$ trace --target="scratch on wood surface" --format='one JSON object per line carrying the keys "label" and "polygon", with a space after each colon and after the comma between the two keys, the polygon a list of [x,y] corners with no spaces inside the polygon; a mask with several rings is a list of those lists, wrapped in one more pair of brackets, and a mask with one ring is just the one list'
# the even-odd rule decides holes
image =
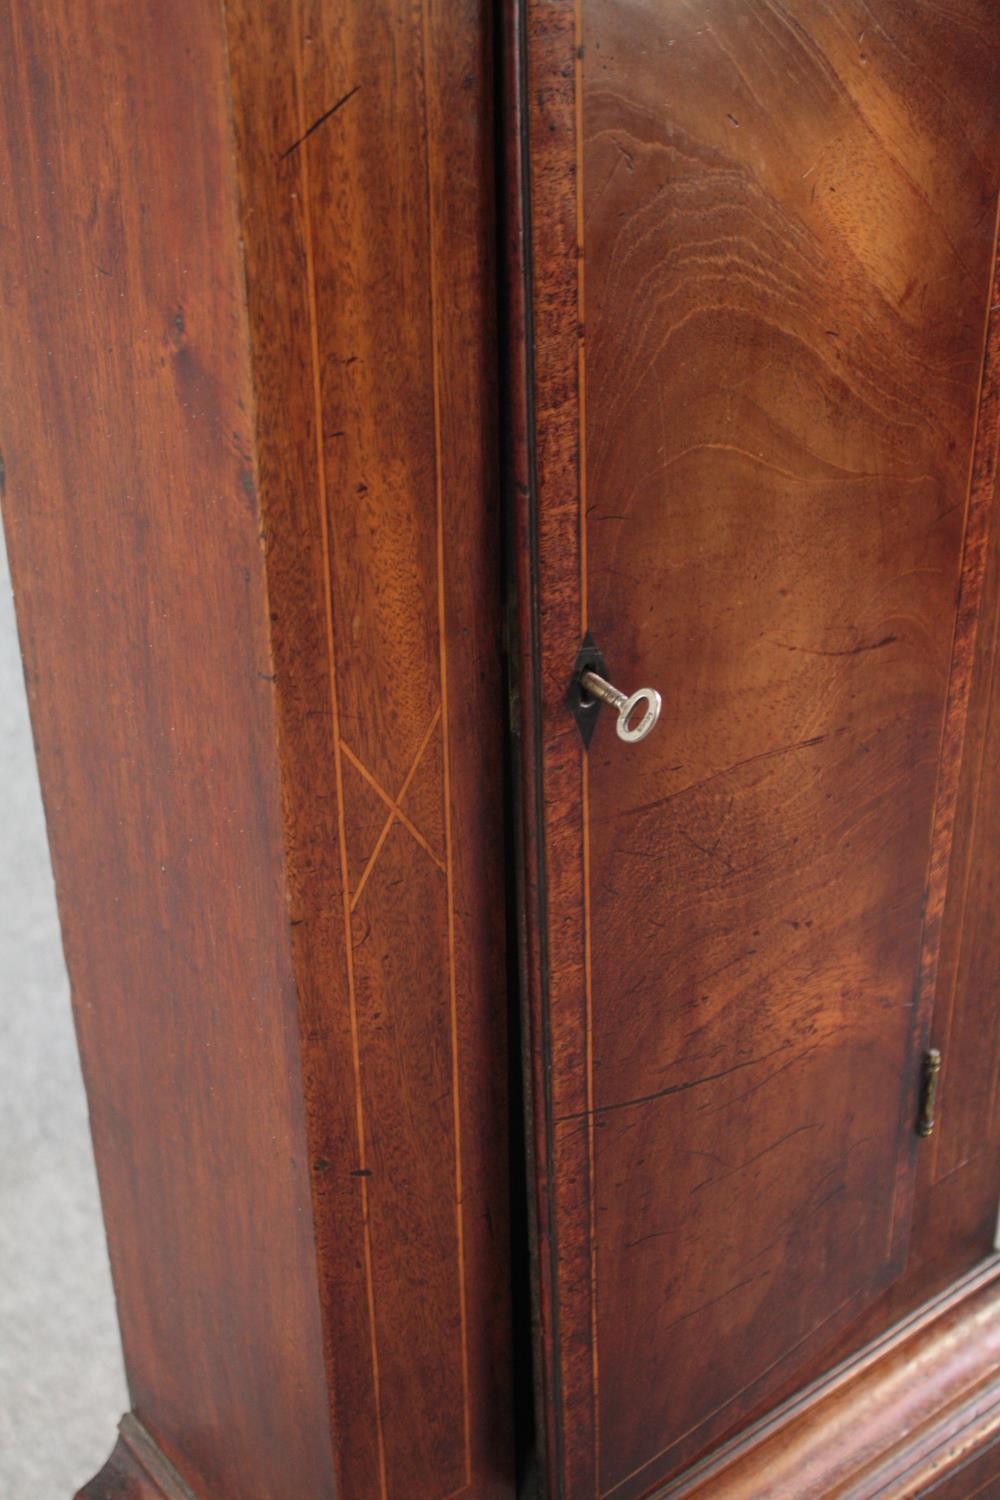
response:
{"label": "scratch on wood surface", "polygon": [[279,155],[279,161],[285,160],[293,153],[318,129],[347,103],[360,90],[360,83],[350,90],[323,113],[293,142]]}
{"label": "scratch on wood surface", "polygon": [[786,651],[799,652],[817,656],[838,657],[851,656],[882,649],[895,643],[898,639],[896,634],[891,633],[874,642],[859,644],[848,648],[829,650],[799,646],[773,639],[771,643]]}
{"label": "scratch on wood surface", "polygon": [[733,1073],[755,1065],[787,1049],[791,1044],[787,1041],[770,1051],[734,1064],[720,1071],[663,1088],[652,1093],[608,1104],[596,1106],[591,1110],[576,1111],[557,1117],[556,1124],[586,1117],[591,1114],[596,1117],[618,1110],[643,1105],[726,1077]]}

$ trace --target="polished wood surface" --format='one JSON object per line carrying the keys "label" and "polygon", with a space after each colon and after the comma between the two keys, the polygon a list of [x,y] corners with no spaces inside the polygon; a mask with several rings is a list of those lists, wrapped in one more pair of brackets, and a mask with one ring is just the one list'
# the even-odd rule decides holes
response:
{"label": "polished wood surface", "polygon": [[[922,1052],[929,1039],[943,937],[988,921],[996,855],[977,841],[979,882],[948,877],[975,824],[968,767],[986,754],[994,585],[986,575],[997,431],[992,324],[998,170],[999,19],[972,0],[942,17],[934,6],[745,5],[528,4],[522,10],[519,218],[526,360],[518,482],[527,555],[520,574],[524,781],[535,790],[525,812],[527,939],[535,1097],[540,1316],[552,1494],[639,1496],[823,1364],[906,1267],[917,1186],[916,1110]],[[649,682],[665,694],[662,724],[642,747],[621,746],[606,713],[586,757],[564,699],[578,644],[588,628],[626,691]],[[996,1200],[996,1171],[972,1172],[971,1227],[934,1274],[954,1275],[990,1248],[984,1204]],[[970,973],[955,988],[958,1043],[985,1025],[990,999]],[[927,1190],[946,1180],[930,1145],[921,1179]],[[918,1199],[917,1230],[935,1216]]]}
{"label": "polished wood surface", "polygon": [[[499,521],[495,472],[491,19],[479,0],[448,7],[309,3],[17,0],[0,20],[5,313],[0,338],[5,515],[36,738],[133,1405],[146,1431],[195,1494],[212,1500],[510,1496],[512,1475],[501,758]],[[87,1500],[138,1482],[121,1450]]]}
{"label": "polished wood surface", "polygon": [[0,264],[6,306],[0,336],[4,513],[32,719],[131,1394],[138,1411],[197,1491],[334,1495],[299,1067],[295,990],[283,888],[282,821],[263,560],[253,474],[252,393],[226,105],[225,40],[217,7],[35,2],[5,6],[0,21],[3,207]]}
{"label": "polished wood surface", "polygon": [[299,981],[324,1303],[341,1485],[355,1495],[507,1494],[510,1434],[504,973],[498,547],[494,370],[492,114],[489,8],[480,0],[447,7],[316,3],[299,6],[235,0],[227,7],[255,374],[262,505],[285,770],[293,939]]}
{"label": "polished wood surface", "polygon": [[769,1495],[786,1500],[873,1500],[909,1500],[913,1496],[963,1499],[1000,1489],[1000,1301],[996,1261],[984,1271],[845,1365],[685,1477],[660,1492],[664,1500],[697,1497],[714,1500],[747,1500]]}
{"label": "polished wood surface", "polygon": [[[996,1090],[1000,1077],[1000,1021],[995,1001],[1000,964],[1000,933],[996,919],[1000,874],[993,852],[1000,844],[1000,714],[996,713],[998,633],[1000,619],[1000,508],[993,506],[987,533],[982,617],[977,639],[969,709],[969,723],[959,789],[949,897],[944,916],[940,970],[932,1039],[950,1061],[939,1092],[940,1118],[929,1165],[934,1185],[944,1183],[971,1162],[996,1152],[1000,1120]],[[995,494],[1000,448],[1000,265],[998,261],[992,292],[971,492],[987,501]]]}
{"label": "polished wood surface", "polygon": [[[825,1364],[852,1350],[929,1297],[942,1293],[956,1277],[972,1269],[992,1247],[996,1236],[998,1191],[997,1145],[1000,1116],[994,1096],[997,1066],[994,979],[997,826],[996,797],[1000,719],[994,711],[1000,550],[1000,508],[992,504],[986,521],[983,592],[976,634],[960,780],[956,788],[954,838],[942,930],[931,1039],[949,1060],[938,1093],[937,1125],[928,1149],[918,1151],[913,1227],[904,1271],[821,1357]],[[987,496],[995,488],[1000,437],[1000,281],[995,279],[988,323],[972,487]],[[801,1381],[797,1375],[779,1393],[790,1391]]]}
{"label": "polished wood surface", "polygon": [[[1,19],[0,487],[133,1405],[110,1461],[80,1497],[139,1500],[509,1500],[516,1488],[512,1403],[534,1379],[545,1496],[936,1494],[990,1493],[1000,1428],[994,1224],[1000,1181],[997,902],[1000,349],[1000,14],[984,0],[807,0],[521,0],[503,5],[505,96],[497,106],[488,2],[14,0]],[[512,1368],[504,798],[514,801],[537,1361]],[[572,663],[589,629],[621,686],[661,689],[663,722],[642,746],[620,745],[606,711],[587,754],[565,703]],[[504,134],[505,344],[497,361],[494,156]],[[945,1052],[937,1134],[914,1134],[923,1049]],[[501,560],[497,371],[501,362],[511,425],[507,567]],[[511,584],[507,713],[518,760],[505,787],[501,651],[504,572]]]}

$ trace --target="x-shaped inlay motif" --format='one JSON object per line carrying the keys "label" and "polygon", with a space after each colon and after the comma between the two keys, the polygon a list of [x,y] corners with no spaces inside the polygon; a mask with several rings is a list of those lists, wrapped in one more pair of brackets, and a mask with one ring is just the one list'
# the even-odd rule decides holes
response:
{"label": "x-shaped inlay motif", "polygon": [[351,899],[351,909],[354,910],[394,822],[398,820],[422,847],[441,871],[446,869],[442,861],[400,805],[410,786],[441,717],[440,705],[436,710],[415,754],[413,761],[395,798],[390,795],[341,739],[341,751],[390,810]]}

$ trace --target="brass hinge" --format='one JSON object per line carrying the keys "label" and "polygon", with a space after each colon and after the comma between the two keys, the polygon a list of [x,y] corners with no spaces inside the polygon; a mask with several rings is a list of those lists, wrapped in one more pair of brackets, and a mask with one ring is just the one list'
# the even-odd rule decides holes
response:
{"label": "brass hinge", "polygon": [[935,1105],[942,1061],[941,1054],[937,1048],[930,1048],[924,1053],[922,1065],[920,1101],[916,1130],[919,1137],[930,1137],[935,1127]]}

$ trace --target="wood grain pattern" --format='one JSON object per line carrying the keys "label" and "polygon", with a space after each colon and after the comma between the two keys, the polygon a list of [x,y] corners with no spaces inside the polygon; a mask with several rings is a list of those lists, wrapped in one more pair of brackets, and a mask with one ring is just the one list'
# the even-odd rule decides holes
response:
{"label": "wood grain pattern", "polygon": [[[220,1497],[510,1496],[512,1484],[498,549],[494,368],[491,38],[487,6],[280,4],[262,0],[99,8],[84,0],[16,6],[4,25],[5,179],[16,187],[2,262],[8,303],[3,352],[6,516],[133,1398],[140,1416],[195,1493]],[[120,1482],[116,1458],[91,1494]]]}
{"label": "wood grain pattern", "polygon": [[903,1500],[916,1495],[967,1499],[996,1485],[996,1443],[1000,1428],[1000,1385],[996,1376],[1000,1342],[1000,1297],[995,1259],[983,1272],[852,1360],[711,1460],[659,1492],[664,1500],[698,1496],[727,1500],[762,1495],[818,1500],[835,1495],[843,1500]]}
{"label": "wood grain pattern", "polygon": [[[261,484],[275,593],[293,592],[303,554],[316,560],[306,635],[295,618],[274,622],[280,657],[277,698],[297,748],[287,790],[305,879],[314,868],[315,815],[332,773],[340,811],[333,809],[329,850],[341,849],[295,931],[303,942],[329,942],[341,951],[330,964],[326,949],[303,960],[324,1024],[306,1028],[323,1192],[339,1195],[330,1223],[352,1228],[328,1246],[330,1352],[342,1482],[350,1493],[506,1493],[510,1461],[501,866],[481,856],[500,847],[496,550],[495,417],[488,403],[493,335],[488,12],[478,3],[437,12],[312,5],[230,7],[254,332],[266,378],[257,383],[261,450],[278,449],[273,486]],[[288,328],[305,454],[288,454],[285,403],[289,400]],[[290,496],[308,495],[308,543],[286,532]],[[352,1077],[352,1119],[330,1107],[337,1078]],[[302,663],[326,662],[325,692],[299,682]],[[272,298],[275,277],[298,299],[292,319]],[[337,1372],[338,1347],[364,1351],[356,1367]],[[345,927],[324,937],[324,916],[340,905]]]}
{"label": "wood grain pattern", "polygon": [[982,1152],[990,1150],[997,1138],[996,1088],[1000,1065],[994,998],[1000,963],[995,917],[999,873],[991,856],[1000,828],[997,696],[998,619],[1000,615],[1000,517],[990,503],[995,494],[1000,443],[1000,262],[998,258],[992,290],[977,435],[971,478],[972,493],[992,523],[984,537],[985,569],[981,619],[971,668],[969,726],[960,787],[956,788],[958,828],[948,903],[943,919],[941,972],[933,1022],[933,1040],[948,1058],[948,1073],[941,1091],[941,1127],[935,1137],[932,1168],[935,1181],[945,1178]]}
{"label": "wood grain pattern", "polygon": [[[302,483],[312,486],[314,547],[325,568],[312,601],[325,626],[330,743],[317,764],[304,754],[295,771],[296,821],[308,827],[331,768],[339,790],[342,855],[336,893],[347,924],[343,968],[333,971],[342,1026],[339,1062],[317,1035],[318,1063],[353,1078],[353,1122],[329,1113],[329,1083],[315,1096],[323,1159],[334,1163],[353,1135],[356,1155],[342,1170],[355,1204],[337,1204],[361,1242],[330,1247],[332,1356],[361,1330],[339,1324],[366,1305],[361,1377],[332,1375],[344,1484],[359,1494],[505,1493],[510,1446],[505,1354],[509,1315],[500,1226],[506,1222],[500,867],[481,857],[500,840],[496,546],[495,425],[485,381],[495,338],[488,290],[491,255],[489,36],[484,8],[473,3],[437,16],[388,4],[376,11],[313,4],[286,22],[283,7],[250,6],[232,33],[238,93],[246,89],[242,129],[268,134],[247,147],[243,188],[249,213],[284,231],[282,204],[293,204],[293,237],[261,233],[260,262],[248,261],[251,302],[265,359],[287,344],[287,325],[271,307],[275,263],[290,284],[304,268],[295,367],[313,441]],[[279,578],[298,566],[296,540],[280,541],[289,483],[283,476],[262,503],[276,528],[268,562]],[[258,60],[262,25],[295,75],[285,118],[274,113],[273,73]],[[263,442],[283,443],[284,388],[257,388]],[[344,1307],[336,1288],[363,1268],[363,1284]],[[291,624],[285,657],[291,673],[302,651]],[[257,168],[255,153],[280,161],[280,176]],[[297,726],[304,706],[296,691],[284,709]]]}
{"label": "wood grain pattern", "polygon": [[[523,525],[537,552],[521,571],[522,651],[536,651],[534,742],[524,736],[525,774],[539,784],[527,848],[528,958],[545,1065],[535,1087],[543,1358],[555,1402],[549,1472],[553,1493],[641,1495],[818,1363],[904,1269],[916,1180],[915,1089],[933,996],[983,595],[992,478],[975,423],[992,439],[988,385],[980,392],[997,205],[997,20],[972,2],[944,21],[932,7],[682,5],[528,4],[524,8],[523,276],[532,310],[521,474]],[[626,753],[602,721],[585,764],[562,698],[582,629],[591,629],[623,687],[651,682],[665,692],[664,721],[647,746]]]}
{"label": "wood grain pattern", "polygon": [[[905,1271],[821,1358],[824,1365],[855,1348],[927,1298],[941,1293],[957,1276],[967,1272],[992,1251],[996,1235],[997,1202],[1000,1197],[1000,1166],[995,1149],[997,1123],[992,1100],[996,1063],[993,944],[996,829],[993,801],[996,730],[994,703],[997,638],[998,532],[1000,513],[995,503],[997,432],[997,319],[1000,303],[995,291],[991,303],[972,471],[972,493],[980,489],[988,515],[980,612],[974,634],[975,663],[967,683],[969,713],[959,732],[963,741],[948,884],[940,935],[940,960],[934,989],[931,1040],[947,1055],[947,1087],[939,1090],[938,1124],[928,1150],[918,1152],[912,1232]],[[810,1376],[820,1371],[818,1360],[800,1373]]]}
{"label": "wood grain pattern", "polygon": [[[577,163],[566,152],[574,130],[576,19],[570,7],[555,4],[510,15],[508,74],[515,83],[523,134],[510,143],[508,169],[513,230],[509,243],[512,339],[525,345],[524,365],[513,355],[514,570],[518,600],[518,737],[522,783],[522,837],[527,1060],[533,1087],[533,1220],[537,1237],[545,1480],[551,1495],[589,1494],[593,1489],[595,1380],[590,1239],[578,1227],[588,1221],[591,1187],[588,1112],[591,1086],[586,1043],[586,950],[579,923],[584,899],[583,841],[580,814],[583,774],[575,726],[563,708],[566,683],[583,631],[580,591],[582,537],[578,500],[579,447],[577,426],[578,328],[577,216],[571,189]],[[577,1233],[561,1233],[562,1224],[577,1225]]]}
{"label": "wood grain pattern", "polygon": [[[932,989],[981,583],[989,492],[981,487],[964,506],[992,260],[995,165],[980,168],[954,123],[955,182],[909,268],[941,267],[935,295],[951,297],[960,326],[943,340],[934,307],[909,316],[903,288],[885,284],[907,263],[906,223],[923,223],[926,195],[919,133],[901,145],[868,96],[871,67],[901,101],[915,85],[898,56],[931,41],[916,18],[910,34],[861,63],[827,6],[802,16],[717,17],[710,32],[673,28],[681,60],[668,70],[671,130],[658,129],[653,114],[664,68],[631,76],[653,36],[599,21],[588,128],[588,266],[590,411],[598,411],[590,457],[591,627],[601,642],[623,642],[637,679],[671,682],[668,728],[644,760],[610,768],[592,799],[595,890],[602,892],[594,934],[598,1027],[600,1151],[609,1183],[629,1187],[627,1237],[610,1240],[603,1258],[604,1360],[612,1370],[633,1359],[631,1327],[651,1328],[649,1379],[662,1393],[658,1429],[688,1434],[728,1386],[748,1399],[747,1376],[773,1381],[780,1359],[802,1363],[903,1268],[914,1178],[913,1083]],[[891,227],[844,209],[845,167],[855,149],[891,204]],[[646,1423],[614,1380],[602,1431],[621,1434],[619,1473],[638,1463]],[[704,1364],[682,1394],[669,1389],[668,1367],[692,1362],[717,1328],[754,1355]],[[687,82],[695,57],[739,124]],[[666,1136],[682,1145],[660,1178],[642,1171]],[[913,951],[923,923],[922,988],[912,1017]],[[839,141],[835,158],[811,123],[820,106]],[[641,589],[664,602],[647,625],[635,604]],[[785,120],[795,122],[794,150],[776,148]],[[744,55],[756,59],[747,84],[732,68]],[[942,698],[942,656],[949,703],[940,755]],[[633,939],[623,964],[625,912]],[[628,996],[627,1022],[610,1000]]]}
{"label": "wood grain pattern", "polygon": [[3,325],[0,364],[6,524],[27,682],[132,1400],[145,1425],[194,1490],[206,1494],[334,1495],[299,1065],[295,988],[283,886],[282,827],[260,518],[254,493],[252,391],[228,122],[224,32],[218,7],[56,1],[5,6],[0,22]]}
{"label": "wood grain pattern", "polygon": [[987,1441],[963,1464],[935,1480],[924,1492],[928,1499],[939,1500],[989,1500],[1000,1488],[1000,1454],[998,1450],[999,1436],[995,1436],[991,1442]]}

